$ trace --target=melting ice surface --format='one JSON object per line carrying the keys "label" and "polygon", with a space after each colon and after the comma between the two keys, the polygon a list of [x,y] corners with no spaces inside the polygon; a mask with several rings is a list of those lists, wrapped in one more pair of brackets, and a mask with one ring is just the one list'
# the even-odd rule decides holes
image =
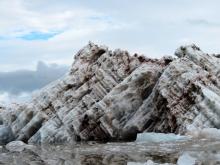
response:
{"label": "melting ice surface", "polygon": [[[205,164],[203,165],[217,164],[220,160],[220,139],[210,140],[212,139],[186,138],[178,135],[166,134],[145,133],[138,136],[139,140],[145,140],[141,142],[117,143],[97,143],[93,142],[72,144],[73,145],[48,145],[44,144],[40,146],[28,145],[21,142],[12,142],[4,146],[0,147],[0,164],[11,165],[157,165],[161,164],[166,165],[176,164],[181,165],[195,165],[195,163]],[[153,143],[152,142],[152,138],[154,138]]]}

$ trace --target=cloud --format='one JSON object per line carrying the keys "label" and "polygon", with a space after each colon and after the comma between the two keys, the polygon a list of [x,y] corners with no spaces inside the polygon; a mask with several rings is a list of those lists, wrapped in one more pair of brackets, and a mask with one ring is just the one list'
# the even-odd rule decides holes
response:
{"label": "cloud", "polygon": [[[28,93],[33,90],[41,87],[53,79],[52,74],[42,73],[39,76],[39,70],[34,71],[37,61],[44,61],[48,64],[55,63],[59,65],[70,65],[73,61],[74,54],[91,40],[99,44],[106,44],[112,49],[119,48],[126,49],[132,53],[140,53],[152,57],[160,57],[164,55],[172,55],[177,47],[186,43],[195,43],[201,47],[204,51],[214,53],[220,52],[219,42],[220,28],[219,30],[220,20],[219,0],[212,0],[212,2],[203,0],[185,0],[183,1],[169,0],[148,1],[144,0],[135,1],[131,0],[120,0],[102,1],[98,0],[88,1],[80,1],[64,0],[60,1],[48,0],[34,0],[30,1],[26,0],[0,0],[0,84],[4,84],[4,91],[16,94],[24,92]],[[43,78],[43,76],[48,76],[49,78]],[[50,71],[52,66],[48,66]],[[22,69],[24,71],[17,71]]]}
{"label": "cloud", "polygon": [[[74,28],[77,29],[82,27],[85,25],[89,26],[90,21],[94,18],[102,18],[102,17],[106,18],[106,16],[101,13],[97,12],[85,7],[73,6],[67,8],[67,3],[65,7],[56,8],[56,3],[52,3],[47,5],[47,2],[40,2],[34,1],[30,3],[24,0],[13,0],[13,4],[7,0],[0,0],[0,11],[1,17],[0,15],[1,21],[0,25],[1,27],[0,32],[0,36],[10,38],[17,37],[21,37],[34,32],[41,33],[48,33],[66,30]],[[36,9],[37,4],[41,4],[41,7],[46,6],[50,6],[54,7],[49,12],[44,10]],[[105,19],[101,20],[105,22]]]}
{"label": "cloud", "polygon": [[54,61],[58,62],[58,64],[63,64],[70,65],[73,61],[73,55],[90,40],[101,41],[96,36],[100,34],[104,35],[105,32],[118,30],[126,27],[125,23],[113,17],[107,13],[101,12],[88,6],[75,3],[71,1],[65,0],[61,2],[47,1],[41,1],[43,0],[29,2],[25,0],[13,0],[13,4],[7,0],[1,0],[0,3],[0,48],[0,71],[11,71],[21,69],[34,69],[36,62],[41,60],[50,63]]}
{"label": "cloud", "polygon": [[187,20],[188,23],[192,25],[200,26],[215,27],[219,27],[220,26],[220,22],[212,22],[208,20],[204,19],[191,19]]}
{"label": "cloud", "polygon": [[22,95],[25,93],[30,93],[35,90],[39,89],[43,87],[49,83],[59,78],[64,75],[67,71],[68,70],[66,66],[59,66],[55,64],[46,65],[44,62],[39,62],[35,71],[27,70],[21,70],[10,72],[0,72],[0,92],[4,94],[2,97],[6,97],[7,95],[3,93],[7,93],[9,95]]}
{"label": "cloud", "polygon": [[25,92],[21,93],[18,95],[14,95],[7,92],[0,92],[0,104],[4,104],[17,103],[23,103],[31,100],[31,95],[32,95],[31,93],[27,93]]}

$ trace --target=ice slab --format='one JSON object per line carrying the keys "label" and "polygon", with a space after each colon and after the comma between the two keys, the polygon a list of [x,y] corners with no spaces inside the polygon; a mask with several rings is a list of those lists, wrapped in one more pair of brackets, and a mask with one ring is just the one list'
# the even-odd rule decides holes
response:
{"label": "ice slab", "polygon": [[196,158],[191,157],[188,153],[184,153],[184,154],[180,156],[177,162],[177,165],[195,165],[196,163]]}
{"label": "ice slab", "polygon": [[141,133],[137,135],[136,143],[137,142],[167,142],[181,140],[188,140],[190,137],[178,135],[170,133],[171,134],[157,133]]}

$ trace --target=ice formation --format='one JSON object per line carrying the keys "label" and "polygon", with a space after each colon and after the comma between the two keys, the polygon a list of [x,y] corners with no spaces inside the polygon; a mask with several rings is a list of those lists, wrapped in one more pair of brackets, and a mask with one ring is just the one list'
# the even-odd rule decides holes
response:
{"label": "ice formation", "polygon": [[[185,134],[191,130],[207,128],[220,128],[220,107],[219,103],[220,97],[220,59],[218,56],[209,54],[203,52],[195,45],[180,46],[174,54],[179,58],[165,57],[158,59],[151,59],[137,54],[131,55],[126,51],[118,49],[114,51],[109,50],[106,46],[99,46],[93,43],[89,43],[75,55],[73,64],[69,72],[62,78],[44,88],[38,93],[33,98],[28,104],[16,104],[6,107],[0,107],[0,117],[1,129],[6,130],[0,134],[0,139],[1,143],[6,143],[13,140],[19,140],[28,143],[73,143],[77,141],[88,141],[92,140],[101,141],[130,141],[135,140],[138,133],[147,132]],[[11,136],[9,141],[4,139],[5,136]]]}

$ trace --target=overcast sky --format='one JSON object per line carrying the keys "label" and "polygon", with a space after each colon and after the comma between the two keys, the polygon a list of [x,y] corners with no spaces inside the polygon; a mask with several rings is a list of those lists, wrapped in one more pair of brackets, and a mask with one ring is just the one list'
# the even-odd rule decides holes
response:
{"label": "overcast sky", "polygon": [[[29,92],[45,85],[44,78],[36,74],[40,67],[46,66],[50,69],[54,70],[54,64],[63,66],[55,69],[60,69],[60,76],[66,72],[64,65],[68,66],[72,63],[74,54],[90,40],[94,42],[107,45],[111,48],[119,48],[126,49],[133,53],[135,52],[142,53],[150,57],[160,57],[164,55],[172,55],[176,48],[182,44],[189,43],[195,43],[207,52],[216,53],[220,52],[220,14],[220,0],[157,0],[153,1],[147,0],[107,0],[103,1],[97,0],[87,0],[83,1],[65,0],[58,1],[50,0],[0,0],[0,91],[3,91],[4,97],[0,95],[0,101],[5,99],[11,93],[15,94],[25,92]],[[34,81],[31,87],[16,83],[24,83],[26,79],[29,83],[30,75],[34,76],[39,81]],[[58,77],[52,76],[47,79],[49,83]],[[11,82],[15,83],[13,91],[11,87]],[[15,75],[17,81],[13,81],[13,75]],[[39,61],[43,61],[41,65],[37,65]],[[21,69],[26,71],[20,72]]]}

